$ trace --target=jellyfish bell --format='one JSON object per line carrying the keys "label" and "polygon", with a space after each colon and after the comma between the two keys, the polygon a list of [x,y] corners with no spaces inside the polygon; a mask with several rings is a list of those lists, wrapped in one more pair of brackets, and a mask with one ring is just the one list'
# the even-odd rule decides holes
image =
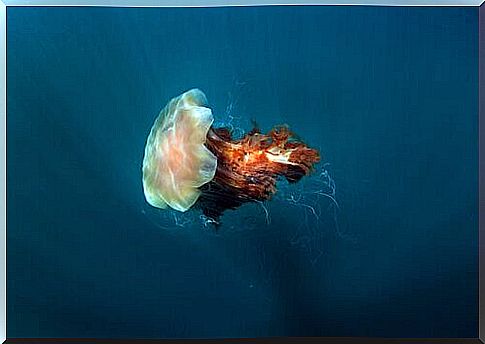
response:
{"label": "jellyfish bell", "polygon": [[206,136],[214,120],[211,109],[207,105],[207,100],[203,92],[197,89],[192,89],[173,99],[163,108],[150,131],[146,144],[142,170],[143,174],[143,187],[146,200],[152,206],[163,209],[168,207],[184,212],[192,207],[199,197],[201,192],[199,188],[213,179],[216,171],[217,160],[214,154],[205,146]]}
{"label": "jellyfish bell", "polygon": [[290,182],[296,182],[312,171],[313,165],[319,162],[320,158],[318,151],[309,147],[293,134],[287,126],[276,126],[265,135],[256,127],[240,138],[235,138],[230,128],[212,128],[213,118],[212,111],[208,107],[206,98],[202,91],[193,89],[171,100],[159,114],[151,130],[147,140],[143,162],[143,186],[146,199],[152,206],[164,209],[168,207],[184,212],[193,207],[202,210],[204,215],[217,225],[219,218],[226,209],[234,209],[248,202],[259,202],[270,199],[277,190],[276,183],[279,178],[285,178]]}

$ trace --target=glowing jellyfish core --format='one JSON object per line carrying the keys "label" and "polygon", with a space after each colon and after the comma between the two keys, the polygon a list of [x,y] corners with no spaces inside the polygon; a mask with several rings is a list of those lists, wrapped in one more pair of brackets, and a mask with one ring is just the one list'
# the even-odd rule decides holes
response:
{"label": "glowing jellyfish core", "polygon": [[213,179],[217,168],[217,160],[213,153],[205,146],[207,134],[214,120],[211,109],[207,108],[207,100],[204,94],[198,89],[192,89],[173,99],[162,109],[151,130],[147,140],[143,162],[143,186],[146,199],[149,204],[155,207],[165,209],[167,205],[176,210],[184,212],[191,208],[199,197],[201,192],[199,188]]}

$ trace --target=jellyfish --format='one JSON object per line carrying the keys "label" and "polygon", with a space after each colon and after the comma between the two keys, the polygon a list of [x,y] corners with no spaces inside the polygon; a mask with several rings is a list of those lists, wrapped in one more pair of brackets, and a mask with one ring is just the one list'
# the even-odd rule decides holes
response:
{"label": "jellyfish", "polygon": [[192,89],[173,99],[163,108],[150,131],[146,144],[142,170],[143,187],[145,198],[150,205],[163,209],[170,208],[183,212],[193,209],[198,209],[215,224],[220,224],[220,216],[228,209],[236,209],[245,203],[270,200],[277,191],[277,181],[282,177],[292,184],[311,173],[315,164],[320,161],[319,152],[303,143],[286,125],[277,125],[265,134],[256,126],[241,138],[235,138],[229,128],[212,126],[214,118],[204,93],[198,89]]}

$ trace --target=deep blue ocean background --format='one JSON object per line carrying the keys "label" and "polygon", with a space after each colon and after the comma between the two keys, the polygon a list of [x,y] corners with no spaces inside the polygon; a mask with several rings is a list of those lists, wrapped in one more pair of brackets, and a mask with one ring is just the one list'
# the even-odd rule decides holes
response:
{"label": "deep blue ocean background", "polygon": [[[322,336],[472,337],[478,336],[478,8],[332,7],[274,7],[224,8],[8,8],[8,115],[7,148],[8,254],[8,337],[207,337]],[[195,86],[205,91],[217,122],[247,124],[254,118],[264,130],[286,122],[305,142],[321,151],[323,159],[315,173],[296,186],[282,185],[280,196],[264,205],[248,205],[224,215],[222,227],[217,233],[198,219],[198,213],[181,214],[153,209],[144,200],[141,182],[141,165],[146,137],[159,111],[169,99]],[[313,197],[326,183],[318,176],[325,166],[335,182],[338,211],[328,197]]]}

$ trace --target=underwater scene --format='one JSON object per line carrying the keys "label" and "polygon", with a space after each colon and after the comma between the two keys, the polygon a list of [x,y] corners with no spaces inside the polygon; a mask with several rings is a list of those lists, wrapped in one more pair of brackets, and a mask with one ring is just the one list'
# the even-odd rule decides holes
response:
{"label": "underwater scene", "polygon": [[172,338],[264,337],[271,336],[478,337],[478,9],[468,7],[283,6],[202,8],[7,7],[7,337]]}

